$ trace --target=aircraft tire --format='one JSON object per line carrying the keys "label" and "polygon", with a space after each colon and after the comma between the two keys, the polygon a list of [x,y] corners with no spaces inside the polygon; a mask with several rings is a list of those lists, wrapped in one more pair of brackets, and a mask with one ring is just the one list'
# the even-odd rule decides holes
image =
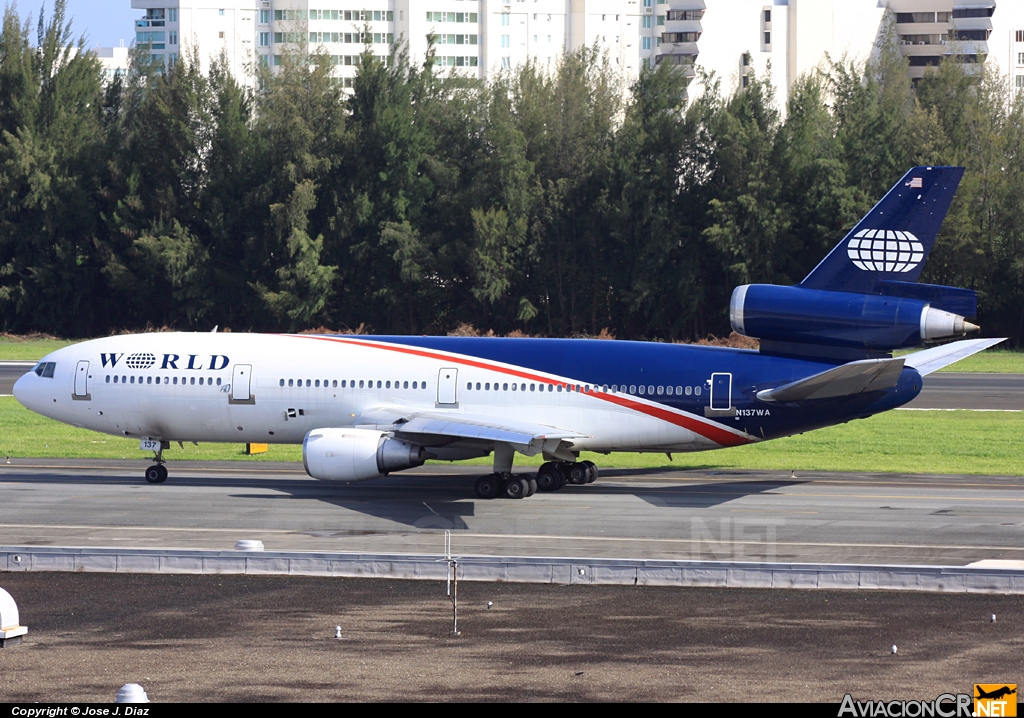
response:
{"label": "aircraft tire", "polygon": [[587,480],[590,473],[583,462],[577,462],[569,464],[567,471],[569,483],[580,485],[587,483]]}
{"label": "aircraft tire", "polygon": [[595,463],[588,460],[587,461],[579,462],[586,467],[588,473],[587,478],[585,483],[592,483],[596,481],[599,475],[599,469]]}
{"label": "aircraft tire", "polygon": [[491,474],[479,478],[476,482],[475,487],[475,491],[478,498],[487,499],[492,499],[498,496],[502,488],[499,478],[496,474]]}
{"label": "aircraft tire", "polygon": [[505,483],[505,494],[508,498],[515,499],[520,499],[524,498],[528,490],[528,486],[524,480],[512,478]]}
{"label": "aircraft tire", "polygon": [[530,477],[524,480],[527,482],[528,488],[527,496],[531,496],[535,494],[538,489],[538,485],[536,477]]}
{"label": "aircraft tire", "polygon": [[160,464],[154,464],[146,469],[145,476],[147,482],[153,484],[162,483],[167,479],[168,473],[167,468]]}
{"label": "aircraft tire", "polygon": [[537,489],[543,492],[557,491],[563,483],[563,479],[564,475],[558,465],[553,462],[545,462],[539,469],[536,477]]}

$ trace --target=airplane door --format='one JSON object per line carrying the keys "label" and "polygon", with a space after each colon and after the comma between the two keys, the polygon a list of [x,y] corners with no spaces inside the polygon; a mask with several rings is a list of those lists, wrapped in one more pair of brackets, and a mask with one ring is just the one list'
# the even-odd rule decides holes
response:
{"label": "airplane door", "polygon": [[255,398],[251,393],[251,365],[234,365],[233,369],[230,399],[230,403],[255,404]]}
{"label": "airplane door", "polygon": [[77,363],[74,385],[74,397],[77,399],[89,399],[88,388],[88,379],[89,361],[82,360]]}
{"label": "airplane door", "polygon": [[732,377],[731,373],[712,373],[711,386],[710,409],[718,411],[727,411],[731,409],[731,387]]}
{"label": "airplane door", "polygon": [[439,372],[437,390],[437,403],[440,404],[452,405],[457,404],[457,376],[458,370],[455,368],[442,368]]}

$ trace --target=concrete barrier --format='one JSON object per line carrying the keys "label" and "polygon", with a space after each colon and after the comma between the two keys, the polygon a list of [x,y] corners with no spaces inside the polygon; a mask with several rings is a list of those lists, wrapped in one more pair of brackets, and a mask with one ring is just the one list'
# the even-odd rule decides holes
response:
{"label": "concrete barrier", "polygon": [[[556,584],[732,587],[739,588],[856,589],[930,591],[934,592],[1024,594],[1024,566],[920,566],[856,564],[800,564],[753,562],[494,556],[462,556],[458,558],[460,580]],[[447,562],[441,555],[290,552],[258,552],[70,547],[0,547],[0,571],[76,571],[132,573],[288,575],[429,580],[444,580],[448,572]]]}

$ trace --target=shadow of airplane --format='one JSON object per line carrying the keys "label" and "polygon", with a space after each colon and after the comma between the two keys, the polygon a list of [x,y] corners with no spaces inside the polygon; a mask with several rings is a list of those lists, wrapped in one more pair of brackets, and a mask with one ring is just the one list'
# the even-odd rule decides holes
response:
{"label": "shadow of airplane", "polygon": [[[474,489],[476,474],[438,471],[434,474],[394,475],[370,481],[345,483],[324,482],[299,475],[241,476],[189,476],[189,467],[178,463],[168,484],[149,486],[136,476],[113,476],[94,473],[44,474],[7,471],[0,473],[0,483],[100,485],[118,486],[157,492],[169,488],[227,488],[229,497],[259,502],[299,500],[324,502],[355,512],[418,529],[469,530],[464,518],[474,516],[477,500]],[[725,476],[743,477],[743,472],[724,472],[722,478],[703,480],[687,479],[685,483],[658,487],[600,483],[579,486],[568,484],[559,494],[580,496],[635,496],[655,507],[670,508],[706,509],[744,497],[807,482],[775,479],[732,481]],[[602,471],[603,480],[669,473],[678,469],[622,470]],[[529,501],[543,500],[546,494],[538,494]]]}

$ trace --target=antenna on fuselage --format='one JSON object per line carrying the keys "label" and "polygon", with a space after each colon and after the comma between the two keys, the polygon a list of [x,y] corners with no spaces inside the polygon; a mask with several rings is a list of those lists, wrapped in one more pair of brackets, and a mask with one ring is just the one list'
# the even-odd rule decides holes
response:
{"label": "antenna on fuselage", "polygon": [[217,333],[219,326],[220,325],[215,325],[213,329],[212,328],[211,333]]}

